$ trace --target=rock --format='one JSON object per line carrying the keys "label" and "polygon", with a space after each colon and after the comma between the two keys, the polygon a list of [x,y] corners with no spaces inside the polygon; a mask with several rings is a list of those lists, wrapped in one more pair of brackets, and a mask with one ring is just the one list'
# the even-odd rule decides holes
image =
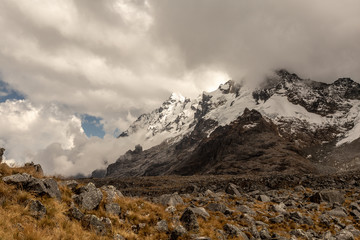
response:
{"label": "rock", "polygon": [[61,194],[56,181],[53,179],[49,178],[45,179],[41,179],[35,178],[32,176],[26,173],[21,173],[23,174],[18,173],[18,174],[8,176],[3,178],[3,181],[8,184],[16,185],[19,188],[34,193],[39,196],[44,196],[44,195],[61,200]]}
{"label": "rock", "polygon": [[353,234],[349,231],[344,229],[345,230],[341,230],[335,237],[336,240],[354,240],[354,238]]}
{"label": "rock", "polygon": [[353,225],[349,225],[345,227],[345,231],[346,230],[352,233],[354,237],[359,237],[360,235],[360,230],[356,229]]}
{"label": "rock", "polygon": [[336,203],[335,202],[342,204],[345,201],[344,194],[336,190],[323,190],[321,191],[316,193],[310,197],[310,201],[316,203],[320,204],[322,202]]}
{"label": "rock", "polygon": [[118,216],[119,214],[120,216],[121,210],[120,206],[116,203],[107,203],[109,204],[105,204],[105,211],[108,213],[113,214]]}
{"label": "rock", "polygon": [[304,230],[300,229],[298,229],[290,231],[290,234],[296,237],[308,239],[308,235],[307,234]]}
{"label": "rock", "polygon": [[91,174],[91,177],[94,178],[104,178],[106,176],[107,170],[105,169],[98,169],[94,170]]}
{"label": "rock", "polygon": [[284,220],[284,216],[280,214],[280,215],[277,216],[269,219],[270,222],[273,223],[282,223]]}
{"label": "rock", "polygon": [[295,222],[301,224],[303,223],[303,217],[301,213],[299,212],[292,212],[289,214],[289,218]]}
{"label": "rock", "polygon": [[162,195],[159,197],[159,201],[162,205],[167,206],[173,206],[180,205],[184,204],[183,199],[177,194],[179,193],[175,193],[173,194],[166,194]]}
{"label": "rock", "polygon": [[306,205],[305,204],[305,209],[309,210],[313,210],[318,211],[320,207],[319,204],[315,203],[311,203]]}
{"label": "rock", "polygon": [[347,213],[343,210],[345,209],[340,208],[337,208],[333,209],[327,212],[328,215],[336,217],[347,217]]}
{"label": "rock", "polygon": [[43,175],[43,170],[40,164],[35,164],[32,162],[30,163],[25,163],[24,167],[31,168],[32,168],[36,171],[35,172],[41,175]]}
{"label": "rock", "polygon": [[191,231],[198,232],[199,230],[199,225],[197,220],[196,215],[192,209],[190,208],[186,208],[180,219],[181,222],[187,231]]}
{"label": "rock", "polygon": [[216,211],[226,214],[224,213],[228,210],[227,206],[221,203],[210,203],[210,204],[206,206],[206,209],[210,211],[216,212]]}
{"label": "rock", "polygon": [[206,208],[201,207],[197,207],[193,206],[189,208],[196,214],[194,215],[201,217],[205,220],[207,220],[210,216],[210,214],[204,209]]}
{"label": "rock", "polygon": [[46,212],[47,212],[45,207],[40,201],[36,200],[30,200],[29,205],[28,203],[28,208],[30,212],[30,215],[38,219],[39,219],[43,218],[46,214]]}
{"label": "rock", "polygon": [[89,215],[85,215],[82,219],[82,226],[87,229],[90,229],[94,231],[99,235],[106,235],[107,233],[106,224],[107,220],[101,219],[100,220],[97,216],[88,214]]}
{"label": "rock", "polygon": [[204,195],[207,197],[213,198],[217,198],[219,196],[217,194],[208,189],[208,190],[205,191]]}
{"label": "rock", "polygon": [[195,239],[193,240],[211,240],[211,238],[207,237],[195,237]]}
{"label": "rock", "polygon": [[223,227],[224,232],[230,237],[239,237],[244,240],[248,240],[248,237],[237,227],[231,224],[225,224]]}
{"label": "rock", "polygon": [[239,205],[241,206],[237,206],[236,209],[241,212],[247,214],[252,215],[250,216],[255,216],[256,214],[256,212],[246,205]]}
{"label": "rock", "polygon": [[115,234],[113,238],[115,240],[126,240],[123,236],[119,234]]}
{"label": "rock", "polygon": [[55,198],[59,200],[61,200],[61,193],[58,186],[57,182],[53,179],[49,178],[45,178],[47,179],[42,180],[46,188],[47,192],[47,193],[50,197]]}
{"label": "rock", "polygon": [[174,206],[170,206],[166,208],[165,211],[166,212],[172,213],[172,214],[176,212],[176,208]]}
{"label": "rock", "polygon": [[5,149],[4,148],[0,148],[0,163],[1,163],[3,159],[3,155],[5,151]]}
{"label": "rock", "polygon": [[269,233],[267,228],[263,228],[265,229],[262,229],[259,233],[261,239],[263,239],[267,240],[272,239],[271,235],[269,234],[271,233]]}
{"label": "rock", "polygon": [[157,231],[162,232],[168,232],[169,228],[168,230],[168,224],[166,220],[162,220],[158,222],[157,223],[155,229],[156,227]]}
{"label": "rock", "polygon": [[268,196],[264,195],[259,195],[258,198],[259,201],[264,202],[270,202],[271,200]]}
{"label": "rock", "polygon": [[275,212],[280,213],[284,215],[287,214],[287,211],[285,210],[286,206],[285,204],[281,202],[282,203],[272,205],[272,210]]}
{"label": "rock", "polygon": [[298,192],[305,192],[306,191],[305,187],[301,186],[303,185],[299,185],[295,187],[294,190]]}
{"label": "rock", "polygon": [[241,195],[239,191],[238,190],[238,186],[232,183],[229,183],[227,187],[226,188],[225,192],[229,194],[234,195],[237,197],[240,197]]}
{"label": "rock", "polygon": [[79,194],[73,197],[75,202],[82,208],[86,210],[92,210],[98,207],[102,199],[103,195],[101,191],[92,183],[88,183],[87,185],[79,189]]}
{"label": "rock", "polygon": [[118,198],[124,197],[122,193],[113,186],[111,185],[105,185],[107,186],[102,186],[101,189],[102,190],[105,192],[106,196],[106,201],[110,203],[114,201]]}
{"label": "rock", "polygon": [[171,232],[170,239],[171,240],[176,240],[180,237],[186,234],[187,232],[185,228],[183,226],[179,225]]}
{"label": "rock", "polygon": [[78,185],[79,185],[77,181],[73,180],[69,180],[67,181],[62,181],[60,184],[60,185],[68,187],[69,189],[73,191],[74,190],[75,190]]}
{"label": "rock", "polygon": [[81,220],[84,216],[84,215],[79,209],[75,207],[71,207],[67,212],[67,215],[71,218],[78,220]]}

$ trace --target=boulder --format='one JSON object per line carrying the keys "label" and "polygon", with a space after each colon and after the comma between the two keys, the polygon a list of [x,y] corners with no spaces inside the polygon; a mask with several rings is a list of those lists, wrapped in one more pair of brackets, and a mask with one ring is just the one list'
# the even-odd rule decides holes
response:
{"label": "boulder", "polygon": [[229,194],[234,195],[237,197],[240,197],[241,195],[239,191],[238,190],[238,186],[232,183],[229,183],[226,188],[225,192]]}
{"label": "boulder", "polygon": [[237,206],[236,209],[241,212],[245,214],[252,215],[250,216],[255,216],[256,214],[256,212],[246,205],[239,205],[241,206]]}
{"label": "boulder", "polygon": [[265,195],[259,195],[258,198],[259,201],[264,202],[270,202],[271,201],[269,197]]}
{"label": "boulder", "polygon": [[207,220],[210,216],[210,214],[205,210],[206,209],[202,207],[198,207],[192,206],[193,207],[189,207],[195,214],[197,216],[201,217],[205,220]]}
{"label": "boulder", "polygon": [[108,213],[116,215],[120,215],[121,211],[121,210],[120,206],[116,203],[107,203],[109,204],[105,204],[105,211]]}
{"label": "boulder", "polygon": [[228,210],[227,206],[221,203],[211,203],[207,205],[206,208],[207,210],[215,212],[217,211],[226,214],[224,213]]}
{"label": "boulder", "polygon": [[162,195],[159,197],[159,201],[162,205],[167,206],[173,206],[180,205],[184,204],[183,199],[177,194],[179,193],[174,193],[172,194],[166,194]]}
{"label": "boulder", "polygon": [[113,238],[115,240],[126,240],[123,236],[119,234],[115,234]]}
{"label": "boulder", "polygon": [[46,211],[47,212],[45,207],[40,201],[36,200],[30,200],[30,202],[28,204],[28,208],[30,212],[30,215],[38,219],[44,218],[43,217],[46,215]]}
{"label": "boulder", "polygon": [[248,238],[246,234],[242,232],[239,228],[231,224],[225,224],[223,227],[224,232],[230,237],[236,237],[244,240],[248,240]]}
{"label": "boulder", "polygon": [[92,183],[88,183],[87,185],[78,189],[79,194],[74,196],[73,198],[76,203],[82,208],[86,210],[92,210],[98,207],[102,199],[103,195],[101,191]]}
{"label": "boulder", "polygon": [[345,201],[344,194],[339,191],[335,190],[323,190],[321,191],[316,193],[310,197],[310,201],[316,203],[320,204],[322,202],[336,203],[335,202],[342,204]]}
{"label": "boulder", "polygon": [[18,174],[12,175],[2,178],[5,183],[15,185],[19,188],[34,193],[39,196],[44,196],[44,195],[61,200],[61,195],[57,182],[53,179],[49,178],[45,179],[41,179],[35,178],[29,174],[25,173],[20,174],[19,172]]}
{"label": "boulder", "polygon": [[340,208],[337,208],[333,209],[327,212],[328,215],[335,217],[347,217],[347,213],[343,210],[345,209]]}
{"label": "boulder", "polygon": [[157,221],[156,227],[155,227],[157,231],[162,232],[168,232],[169,228],[168,230],[168,224],[166,220],[162,220],[158,222]]}
{"label": "boulder", "polygon": [[70,190],[74,191],[77,187],[80,184],[77,181],[73,180],[67,180],[69,181],[64,181],[60,182],[61,187],[62,186],[65,186],[69,188]]}
{"label": "boulder", "polygon": [[80,220],[84,217],[84,215],[79,209],[74,206],[72,207],[68,210],[66,214],[68,214],[66,215],[73,219]]}
{"label": "boulder", "polygon": [[110,203],[116,200],[117,198],[124,197],[122,193],[113,186],[111,185],[105,185],[107,186],[102,186],[101,189],[102,190],[105,192],[106,196],[106,201]]}
{"label": "boulder", "polygon": [[185,235],[187,232],[185,228],[183,226],[179,225],[178,226],[177,225],[173,231],[172,231],[170,236],[170,240],[176,240],[180,237]]}
{"label": "boulder", "polygon": [[82,226],[87,229],[90,229],[94,231],[99,235],[106,235],[107,233],[107,229],[111,228],[111,221],[107,218],[98,218],[97,216],[88,214],[82,218]]}
{"label": "boulder", "polygon": [[190,208],[186,208],[181,217],[180,220],[183,225],[187,231],[191,231],[198,232],[199,230],[199,225],[197,220],[196,215],[192,209]]}
{"label": "boulder", "polygon": [[353,235],[350,231],[344,229],[340,231],[335,237],[336,240],[353,240],[355,239]]}

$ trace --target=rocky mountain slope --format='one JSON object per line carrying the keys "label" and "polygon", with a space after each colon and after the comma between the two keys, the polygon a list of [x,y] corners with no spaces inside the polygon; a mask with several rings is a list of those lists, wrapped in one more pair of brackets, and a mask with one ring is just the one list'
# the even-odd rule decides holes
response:
{"label": "rocky mountain slope", "polygon": [[[359,167],[358,148],[360,133],[360,84],[348,78],[341,78],[330,84],[303,79],[284,70],[280,70],[273,76],[268,78],[261,88],[253,90],[231,81],[220,86],[216,91],[209,93],[205,92],[196,99],[191,100],[175,93],[157,109],[141,116],[124,132],[119,137],[131,137],[136,135],[137,139],[143,139],[138,143],[148,150],[137,152],[129,151],[108,167],[106,176],[131,176],[177,174],[183,175],[196,174],[239,174],[258,173],[275,174],[280,172],[333,171]],[[347,153],[340,160],[341,153]]]}

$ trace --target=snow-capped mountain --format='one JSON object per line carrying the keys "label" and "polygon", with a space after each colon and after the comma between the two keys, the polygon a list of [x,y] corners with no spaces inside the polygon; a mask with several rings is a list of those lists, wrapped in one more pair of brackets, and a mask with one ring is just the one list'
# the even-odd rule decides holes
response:
{"label": "snow-capped mountain", "polygon": [[[235,129],[247,129],[256,128],[257,123],[249,122],[240,126],[236,125],[245,114],[245,109],[252,109],[261,115],[264,120],[275,125],[276,129],[271,134],[280,136],[282,144],[280,148],[288,144],[298,156],[293,158],[300,162],[298,157],[302,158],[305,165],[309,166],[308,162],[334,165],[340,161],[331,157],[336,155],[336,149],[343,148],[360,138],[360,84],[348,78],[341,78],[330,84],[322,83],[310,80],[305,80],[284,70],[279,70],[273,77],[268,78],[264,86],[259,89],[254,90],[233,81],[220,85],[216,91],[203,93],[198,98],[191,100],[178,94],[172,94],[168,100],[163,103],[161,107],[147,114],[142,115],[123,133],[118,137],[130,137],[135,134],[140,134],[139,143],[149,149],[135,156],[131,150],[108,168],[108,175],[157,175],[165,173],[172,173],[183,174],[180,170],[179,161],[185,162],[200,148],[206,145],[206,139],[213,139],[217,130],[231,126]],[[200,173],[226,173],[226,171],[209,169]],[[242,150],[247,145],[242,143]],[[238,152],[235,148],[231,152]],[[228,155],[222,156],[225,160]],[[214,155],[220,155],[217,151]],[[168,160],[167,156],[173,159]],[[165,165],[166,169],[161,170]]]}

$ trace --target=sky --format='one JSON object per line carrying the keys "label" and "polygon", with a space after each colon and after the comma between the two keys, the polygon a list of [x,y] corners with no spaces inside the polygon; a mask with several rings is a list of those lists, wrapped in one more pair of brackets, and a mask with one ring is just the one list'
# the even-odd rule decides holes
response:
{"label": "sky", "polygon": [[6,148],[6,159],[17,164],[32,161],[42,164],[46,173],[63,175],[88,174],[95,169],[104,167],[136,143],[117,140],[114,136],[125,130],[141,114],[156,108],[174,92],[193,98],[202,92],[216,89],[219,84],[231,79],[244,82],[255,87],[276,69],[285,68],[303,77],[325,82],[332,82],[340,77],[349,77],[360,82],[360,44],[360,1],[356,0],[266,0],[229,0],[225,1],[205,0],[192,1],[188,0],[51,0],[1,0],[0,5],[0,30],[2,34],[0,41],[0,144]]}

